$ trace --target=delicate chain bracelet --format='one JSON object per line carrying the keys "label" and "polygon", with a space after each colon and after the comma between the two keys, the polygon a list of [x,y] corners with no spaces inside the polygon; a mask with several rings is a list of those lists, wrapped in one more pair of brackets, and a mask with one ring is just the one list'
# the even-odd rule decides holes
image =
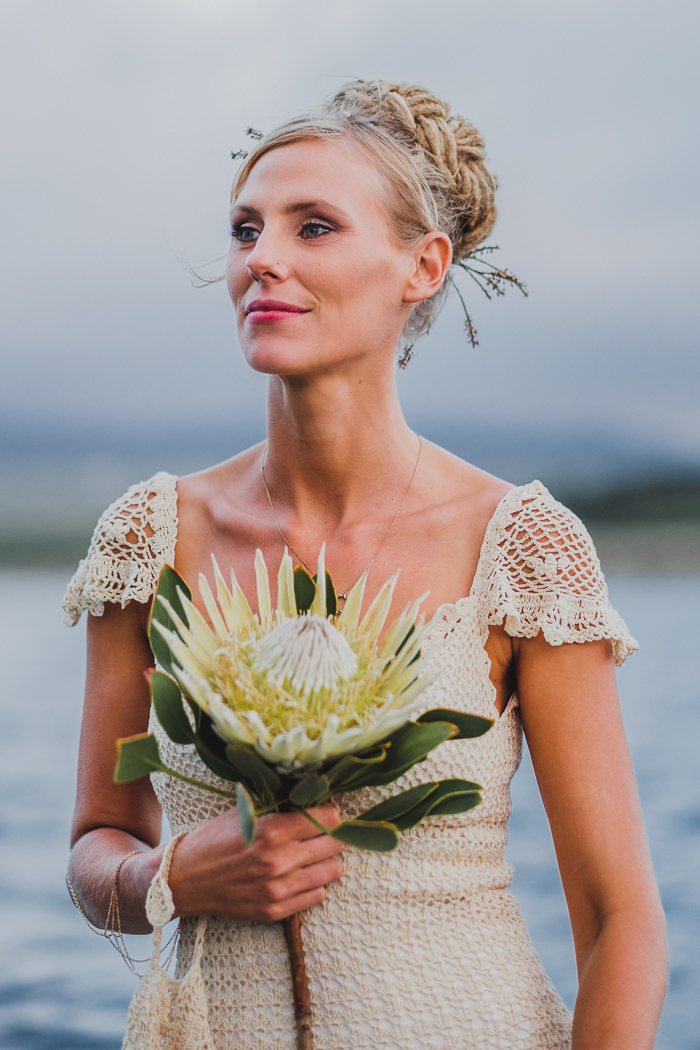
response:
{"label": "delicate chain bracelet", "polygon": [[[149,958],[143,959],[133,959],[129,953],[122,933],[118,894],[119,886],[119,877],[122,867],[131,857],[146,852],[141,850],[134,850],[122,857],[116,868],[112,883],[108,910],[104,930],[97,928],[86,916],[80,904],[72,884],[70,876],[70,861],[66,876],[66,884],[72,900],[88,928],[97,935],[106,938],[120,955],[130,970],[138,977],[143,976],[135,969],[135,964],[149,962]],[[166,969],[172,959],[177,946],[177,939],[179,932],[179,925],[160,951],[164,951],[172,945],[164,965]]]}

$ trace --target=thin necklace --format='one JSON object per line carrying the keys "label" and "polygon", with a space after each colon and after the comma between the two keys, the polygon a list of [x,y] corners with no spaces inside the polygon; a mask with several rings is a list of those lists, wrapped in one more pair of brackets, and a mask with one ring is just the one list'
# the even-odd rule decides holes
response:
{"label": "thin necklace", "polygon": [[[412,475],[400,506],[391,522],[383,539],[366,567],[352,586],[346,590],[349,592],[370,568],[385,545],[396,522],[402,511],[416,475],[422,454],[423,445],[421,436],[417,434],[419,442],[419,451]],[[275,522],[277,530],[282,540],[292,551],[310,575],[314,576],[314,572],[282,532],[270,492],[264,474],[264,469],[269,445],[266,445],[261,460],[261,478]],[[340,592],[336,594],[337,600],[347,601],[347,592]]]}

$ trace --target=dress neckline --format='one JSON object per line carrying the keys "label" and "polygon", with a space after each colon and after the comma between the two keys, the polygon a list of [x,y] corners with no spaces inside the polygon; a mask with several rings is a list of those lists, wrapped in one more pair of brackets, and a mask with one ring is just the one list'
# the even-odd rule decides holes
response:
{"label": "dress neckline", "polygon": [[[478,597],[477,588],[485,574],[485,569],[491,549],[497,542],[492,543],[492,534],[503,528],[502,521],[507,506],[507,517],[511,518],[514,511],[530,494],[534,495],[548,492],[539,480],[535,479],[527,484],[509,488],[500,499],[487,523],[481,543],[475,572],[467,594],[453,602],[445,602],[438,606],[432,618],[433,624],[430,634],[437,625],[445,620],[450,610],[456,610],[472,602]],[[172,550],[174,564],[179,522],[177,512],[177,501],[179,497],[177,486],[180,477],[171,475],[176,499],[176,507],[174,525],[175,534]]]}

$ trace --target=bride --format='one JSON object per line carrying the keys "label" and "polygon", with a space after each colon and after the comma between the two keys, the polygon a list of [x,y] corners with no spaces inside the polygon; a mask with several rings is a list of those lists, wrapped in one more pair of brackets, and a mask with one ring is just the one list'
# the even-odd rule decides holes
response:
{"label": "bride", "polygon": [[[230,1050],[293,1046],[292,994],[280,920],[302,909],[317,1050],[444,1047],[459,1050],[641,1050],[652,1047],[665,984],[663,919],[650,865],[616,693],[614,669],[637,645],[610,604],[595,553],[583,525],[537,482],[515,488],[412,433],[402,415],[395,388],[396,349],[425,331],[441,301],[452,263],[465,259],[493,228],[495,182],[475,128],[425,88],[355,80],[315,114],[291,120],[262,140],[244,163],[233,188],[226,280],[236,315],[241,348],[250,367],[269,376],[267,441],[209,469],[180,479],[164,473],[136,486],[105,512],[65,598],[71,622],[89,609],[89,654],[71,868],[76,900],[93,923],[104,928],[112,891],[116,891],[124,932],[147,933],[146,894],[161,862],[161,806],[179,839],[169,875],[173,914],[182,918],[177,974],[198,966],[207,995],[206,1031],[195,1045]],[[394,612],[428,589],[440,672],[425,701],[496,718],[485,737],[446,744],[414,771],[421,781],[467,775],[483,784],[483,802],[477,810],[417,826],[390,855],[348,851],[296,814],[268,815],[249,847],[227,802],[164,776],[117,786],[113,781],[115,741],[149,726],[147,616],[159,571],[168,562],[191,584],[211,571],[210,555],[232,568],[255,609],[255,549],[276,567],[287,545],[298,563],[312,563],[324,541],[332,578],[345,595],[369,564],[368,597],[400,566]],[[580,983],[573,1022],[537,960],[515,901],[508,891],[513,870],[504,861],[510,780],[518,765],[524,729],[550,823],[572,924]],[[173,744],[158,735],[165,763],[201,779],[208,775],[191,748]],[[369,789],[314,811],[329,826],[376,799]]]}

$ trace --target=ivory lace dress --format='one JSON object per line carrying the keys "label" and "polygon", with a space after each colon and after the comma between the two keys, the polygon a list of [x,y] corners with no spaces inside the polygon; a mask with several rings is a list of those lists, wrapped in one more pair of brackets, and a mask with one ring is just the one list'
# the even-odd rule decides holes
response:
{"label": "ivory lace dress", "polygon": [[[520,762],[522,727],[515,693],[491,730],[480,739],[446,742],[393,786],[336,797],[343,817],[351,817],[402,787],[441,778],[466,777],[483,785],[483,803],[470,813],[428,821],[406,833],[395,851],[384,855],[346,849],[344,877],[329,887],[326,901],[303,915],[316,1050],[424,1050],[563,1050],[570,1047],[571,1019],[535,954],[516,901],[508,891],[513,869],[504,859],[510,803],[509,783]],[[618,665],[638,646],[611,605],[595,551],[583,524],[536,481],[505,494],[487,528],[470,595],[439,609],[432,632],[446,640],[435,658],[441,673],[425,693],[425,707],[441,706],[493,717],[495,694],[484,647],[490,625],[503,623],[510,636],[531,637],[541,630],[550,644],[611,638]],[[291,984],[282,925],[208,919],[200,965],[208,999],[211,1037],[215,1050],[291,1050],[295,1046]],[[173,563],[177,531],[176,477],[161,473],[134,487],[102,514],[88,554],[69,585],[64,605],[69,622],[75,623],[84,609],[101,616],[104,602],[149,601],[163,563]],[[225,809],[227,801],[156,773],[152,783],[175,833],[195,827]],[[190,747],[171,744],[151,717],[165,763],[191,776],[217,783]],[[177,974],[185,973],[193,954],[196,919],[182,920]]]}

